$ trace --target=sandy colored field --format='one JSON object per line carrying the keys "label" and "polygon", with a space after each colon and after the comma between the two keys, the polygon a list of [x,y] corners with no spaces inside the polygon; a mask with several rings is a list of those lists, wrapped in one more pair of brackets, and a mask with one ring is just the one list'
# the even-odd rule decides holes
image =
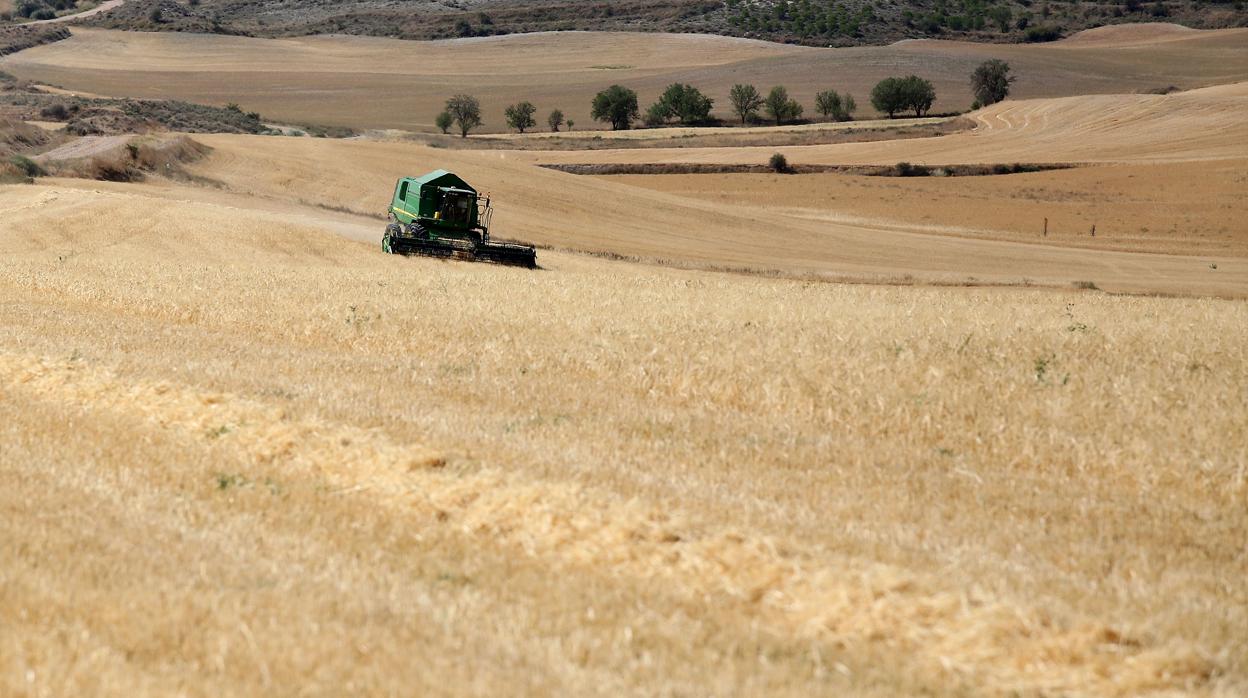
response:
{"label": "sandy colored field", "polygon": [[[1248,205],[1244,199],[1248,181],[1248,160],[1145,165],[1107,165],[1006,176],[972,177],[865,177],[834,174],[791,176],[751,174],[699,175],[629,175],[608,177],[611,181],[721,204],[743,205],[778,215],[933,234],[1054,244],[1093,249],[1111,249],[1207,256],[1212,262],[1225,256],[1248,257]],[[1048,238],[1042,236],[1048,218]]]}
{"label": "sandy colored field", "polygon": [[[911,180],[833,176],[582,177],[534,166],[563,156],[575,161],[763,162],[776,149],[707,148],[566,152],[444,149],[395,140],[196,135],[214,150],[186,168],[189,182],[112,183],[49,179],[0,192],[0,695],[412,695],[1245,696],[1248,686],[1248,253],[1243,229],[1248,83],[1175,94],[1017,100],[976,113],[976,131],[914,141],[783,148],[794,163],[1100,161],[1099,167],[1003,177]],[[410,113],[435,80],[472,79],[501,104],[528,83],[558,91],[618,72],[662,85],[676,58],[725,81],[848,55],[973,64],[972,50],[928,41],[846,54],[698,37],[556,35],[433,45],[335,38],[256,43],[250,39],[81,32],[72,41],[20,53],[0,68],[76,76],[94,93],[142,85],[188,98],[246,84],[257,101],[213,92],[279,119],[323,121]],[[377,244],[394,179],[443,166],[494,196],[496,235],[540,242],[538,271],[382,255]],[[1003,47],[1084,89],[1186,73],[1197,83],[1242,70],[1244,32],[1100,31],[1053,47]],[[117,142],[93,138],[50,155],[105,155]],[[661,260],[666,265],[610,261],[551,247]],[[592,40],[594,64],[636,68],[586,68],[570,47]],[[1100,220],[1096,242],[1069,235],[1086,217]],[[1026,241],[1038,215],[1053,219],[1050,239]],[[413,88],[377,100],[380,81]]]}
{"label": "sandy colored field", "polygon": [[316,37],[276,40],[170,33],[145,33],[76,29],[74,38],[0,59],[0,68],[20,76],[69,88],[120,96],[176,98],[219,104],[234,101],[271,119],[366,127],[429,128],[447,96],[466,91],[482,98],[487,130],[504,131],[503,106],[524,99],[534,101],[543,115],[557,106],[584,128],[590,125],[589,108],[593,93],[616,81],[636,89],[645,105],[654,100],[665,85],[675,81],[694,83],[715,99],[720,114],[729,117],[727,94],[732,83],[751,82],[764,89],[781,82],[811,111],[815,92],[830,87],[856,95],[864,116],[868,115],[870,87],[883,77],[916,73],[934,81],[939,97],[937,111],[966,109],[972,100],[966,81],[977,62],[993,57],[1008,59],[1020,78],[1013,91],[1018,98],[1140,91],[1174,85],[1184,89],[1248,78],[1248,29],[1195,32],[1174,27],[1144,43],[1133,29],[1114,29],[1087,40],[1040,45],[993,45],[917,40],[886,47],[812,49],[715,36],[568,32],[421,43],[357,37]]}
{"label": "sandy colored field", "polygon": [[773,152],[782,152],[793,164],[891,164],[906,162],[937,165],[956,164],[1032,162],[1173,162],[1248,158],[1248,121],[1241,117],[1248,108],[1248,81],[1165,95],[1095,95],[1053,99],[1009,100],[967,115],[979,124],[972,130],[935,138],[787,147],[687,148],[635,150],[597,150],[590,154],[571,151],[529,151],[523,155],[535,162],[556,163],[602,162],[607,163],[765,163]]}
{"label": "sandy colored field", "polygon": [[[1248,319],[1243,301],[1130,298],[1069,291],[851,286],[655,268],[542,252],[543,272],[390,257],[334,234],[341,216],[215,191],[121,185],[1,187],[0,440],[0,618],[0,693],[253,695],[298,686],[311,693],[884,694],[924,693],[1138,695],[1152,690],[1231,696],[1248,689],[1246,558]],[[238,139],[264,160],[261,144],[302,140]]]}
{"label": "sandy colored field", "polygon": [[452,169],[495,197],[495,232],[549,246],[628,255],[706,267],[726,267],[873,280],[907,278],[955,283],[978,282],[1067,286],[1076,281],[1090,281],[1110,291],[1196,293],[1241,297],[1248,293],[1248,259],[1218,257],[1216,271],[1201,257],[1106,252],[986,240],[963,239],[897,230],[895,225],[871,226],[775,215],[750,204],[691,199],[602,180],[530,167],[512,152],[450,151],[398,142],[343,141],[265,137],[207,136],[198,138],[217,150],[190,170],[236,193],[263,197],[271,201],[318,204],[372,215],[358,240],[377,241],[382,217],[396,177],[441,167]]}

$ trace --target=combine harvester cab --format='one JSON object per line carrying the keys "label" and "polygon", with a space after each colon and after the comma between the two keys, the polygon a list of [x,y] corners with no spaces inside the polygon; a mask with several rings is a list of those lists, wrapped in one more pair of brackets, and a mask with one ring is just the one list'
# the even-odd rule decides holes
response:
{"label": "combine harvester cab", "polygon": [[382,240],[382,250],[387,253],[441,257],[451,257],[535,268],[536,264],[535,248],[531,246],[490,240],[489,229],[492,211],[489,197],[480,194],[459,176],[444,170],[436,170],[418,178],[402,178],[397,181],[388,216],[389,222]]}

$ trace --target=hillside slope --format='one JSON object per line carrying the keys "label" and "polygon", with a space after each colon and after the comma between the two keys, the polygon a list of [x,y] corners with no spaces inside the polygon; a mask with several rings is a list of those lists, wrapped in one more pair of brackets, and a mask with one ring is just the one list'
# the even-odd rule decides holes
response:
{"label": "hillside slope", "polygon": [[270,3],[253,0],[206,0],[192,5],[156,0],[130,0],[125,6],[91,21],[96,26],[129,30],[226,33],[268,37],[320,34],[349,34],[415,39],[429,39],[567,30],[713,33],[819,46],[885,44],[907,38],[943,37],[993,42],[1044,41],[1105,24],[1165,21],[1196,28],[1243,27],[1248,15],[1239,4],[1206,1],[1102,2],[1055,3],[1036,6],[1025,0],[950,3],[939,0],[905,0],[889,3],[854,0],[467,0],[454,3],[424,1],[393,3],[371,0],[327,3],[304,0]]}
{"label": "hillside slope", "polygon": [[[33,80],[116,97],[172,98],[219,105],[235,102],[273,119],[344,126],[433,130],[432,121],[450,95],[467,92],[481,98],[486,131],[506,131],[503,107],[521,100],[533,101],[541,115],[558,107],[582,129],[591,127],[590,105],[595,93],[615,82],[637,90],[643,109],[671,82],[693,83],[715,100],[715,114],[732,120],[728,92],[734,83],[749,82],[764,90],[781,83],[813,114],[814,93],[831,88],[857,95],[861,118],[871,114],[868,96],[873,85],[883,77],[916,73],[934,82],[937,92],[936,111],[967,109],[973,100],[967,78],[979,62],[993,57],[1008,60],[1019,79],[1012,91],[1016,98],[1139,92],[1171,87],[1188,88],[1248,80],[1248,29],[1167,34],[1142,43],[1135,32],[1118,29],[1097,41],[1073,41],[1041,45],[989,45],[961,42],[917,41],[887,47],[815,49],[714,36],[612,33],[560,33],[429,42],[343,37],[267,40],[207,35],[76,30],[72,39],[0,59],[0,69]],[[1125,31],[1127,40],[1114,40],[1117,31]]]}

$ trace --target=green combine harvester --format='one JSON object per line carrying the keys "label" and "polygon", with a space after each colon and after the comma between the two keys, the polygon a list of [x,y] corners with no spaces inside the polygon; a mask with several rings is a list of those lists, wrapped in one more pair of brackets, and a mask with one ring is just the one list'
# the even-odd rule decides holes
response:
{"label": "green combine harvester", "polygon": [[388,253],[465,259],[536,268],[535,247],[527,245],[490,240],[489,229],[492,210],[488,195],[481,195],[461,178],[445,170],[436,170],[418,178],[398,179],[388,214],[389,223],[382,239],[382,250]]}

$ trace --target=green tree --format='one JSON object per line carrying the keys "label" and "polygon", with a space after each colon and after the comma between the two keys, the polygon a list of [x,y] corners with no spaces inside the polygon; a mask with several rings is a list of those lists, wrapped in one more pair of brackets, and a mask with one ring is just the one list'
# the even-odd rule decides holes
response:
{"label": "green tree", "polygon": [[636,92],[620,85],[614,85],[598,93],[593,100],[591,115],[595,120],[609,122],[614,130],[627,130],[633,121],[639,117],[639,110]]}
{"label": "green tree", "polygon": [[1008,63],[998,59],[993,59],[984,62],[976,68],[971,77],[971,86],[976,99],[981,106],[986,106],[1001,101],[1009,95],[1010,84],[1017,79],[1009,75],[1010,69]]}
{"label": "green tree", "polygon": [[683,124],[702,122],[708,120],[713,101],[693,86],[679,83],[673,83],[667,87],[657,103],[648,110],[647,122],[657,119],[663,121],[675,117]]}
{"label": "green tree", "polygon": [[443,134],[447,134],[450,128],[454,123],[454,117],[447,111],[443,111],[436,116],[435,124]]}
{"label": "green tree", "polygon": [[505,117],[506,121],[510,127],[515,129],[520,133],[524,133],[527,129],[536,125],[536,120],[532,117],[536,112],[536,108],[531,102],[523,101],[505,108]]}
{"label": "green tree", "polygon": [[447,112],[452,116],[455,123],[459,126],[462,138],[466,138],[470,130],[482,124],[480,105],[477,99],[467,94],[458,94],[447,100],[445,107]]}
{"label": "green tree", "polygon": [[929,111],[936,98],[935,90],[931,82],[911,74],[902,80],[902,87],[906,108],[915,110],[915,117],[921,117]]}
{"label": "green tree", "polygon": [[822,115],[825,119],[832,118],[839,118],[843,108],[841,96],[834,90],[826,90],[817,94],[815,98],[815,105],[816,111]]}
{"label": "green tree", "polygon": [[788,96],[787,89],[782,86],[775,86],[771,90],[764,102],[764,110],[779,126],[785,121],[791,121],[799,117],[803,111],[802,105]]}
{"label": "green tree", "polygon": [[842,97],[842,107],[841,114],[838,118],[838,120],[845,121],[852,120],[853,114],[857,109],[856,101],[852,95],[847,93]]}
{"label": "green tree", "polygon": [[[558,109],[554,109],[548,116],[547,123],[553,132],[558,132],[560,127],[564,121],[564,115],[562,111]],[[569,129],[571,126],[571,122],[569,122]]]}
{"label": "green tree", "polygon": [[667,120],[671,113],[664,104],[656,102],[649,107],[643,119],[643,123],[649,127],[655,127],[663,125]]}
{"label": "green tree", "polygon": [[878,82],[873,89],[871,95],[871,103],[878,112],[887,114],[890,119],[894,117],[897,112],[904,110],[906,106],[903,85],[899,78],[889,77]]}
{"label": "green tree", "polygon": [[569,131],[573,130],[575,124],[575,120],[569,119],[567,121],[567,127]]}
{"label": "green tree", "polygon": [[763,106],[764,99],[753,85],[743,84],[736,84],[731,88],[730,97],[734,112],[740,117],[743,124]]}

